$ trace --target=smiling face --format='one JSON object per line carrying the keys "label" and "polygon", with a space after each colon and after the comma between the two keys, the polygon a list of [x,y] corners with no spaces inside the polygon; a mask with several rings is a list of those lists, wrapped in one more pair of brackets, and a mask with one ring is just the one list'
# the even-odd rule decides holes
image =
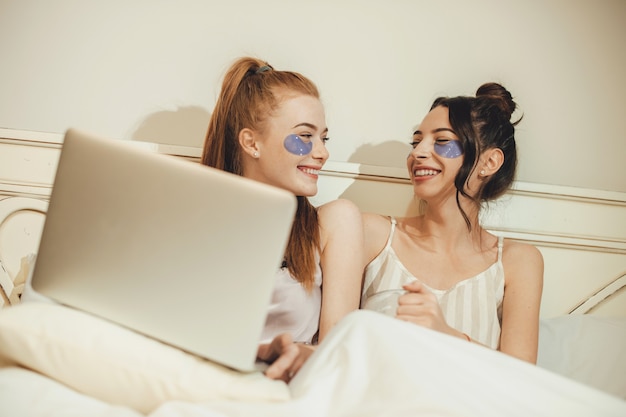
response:
{"label": "smiling face", "polygon": [[426,200],[439,195],[456,195],[454,181],[463,161],[462,147],[456,134],[452,128],[449,119],[449,111],[447,107],[439,106],[429,112],[413,135],[412,149],[407,160],[407,166],[416,196]]}
{"label": "smiling face", "polygon": [[324,109],[319,99],[308,95],[284,95],[280,100],[279,105],[266,119],[262,131],[244,129],[240,134],[240,140],[246,155],[244,159],[244,176],[268,184],[285,189],[298,196],[314,196],[317,192],[318,173],[330,155],[325,146],[328,130],[326,126]]}

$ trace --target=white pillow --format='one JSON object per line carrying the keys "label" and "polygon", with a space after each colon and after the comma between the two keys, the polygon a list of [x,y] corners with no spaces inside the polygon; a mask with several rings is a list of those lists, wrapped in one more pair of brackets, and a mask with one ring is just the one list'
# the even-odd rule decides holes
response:
{"label": "white pillow", "polygon": [[243,374],[207,361],[83,312],[56,304],[29,302],[0,310],[0,362],[11,362],[37,371],[69,386],[80,392],[106,402],[130,407],[146,414],[168,400],[197,402],[227,399],[241,401],[286,401],[290,397],[287,385],[283,382],[268,379],[260,372]]}
{"label": "white pillow", "polygon": [[542,319],[540,323],[539,344],[537,365],[567,377],[626,399],[626,317],[602,317],[590,315],[569,315],[546,319]]}

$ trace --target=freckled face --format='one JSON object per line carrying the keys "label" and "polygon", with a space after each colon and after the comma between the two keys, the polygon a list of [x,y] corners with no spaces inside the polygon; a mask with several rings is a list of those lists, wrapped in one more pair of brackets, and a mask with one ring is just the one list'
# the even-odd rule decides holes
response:
{"label": "freckled face", "polygon": [[319,171],[330,156],[325,146],[328,130],[326,125],[324,108],[319,99],[308,95],[284,96],[279,107],[273,111],[267,120],[265,129],[259,140],[259,156],[257,164],[250,177],[259,181],[285,189],[298,196],[313,196],[318,192],[317,183]]}

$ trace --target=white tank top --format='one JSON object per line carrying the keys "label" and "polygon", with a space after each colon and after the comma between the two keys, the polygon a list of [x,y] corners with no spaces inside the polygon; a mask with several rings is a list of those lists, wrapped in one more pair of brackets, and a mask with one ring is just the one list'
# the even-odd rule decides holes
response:
{"label": "white tank top", "polygon": [[[427,286],[436,296],[448,325],[468,335],[473,339],[494,349],[499,347],[501,326],[502,304],[504,292],[504,271],[502,263],[502,255],[503,239],[500,235],[498,239],[498,254],[496,262],[484,271],[475,276],[463,280],[447,290],[434,289]],[[402,285],[417,280],[405,267],[400,261],[391,245],[395,230],[396,222],[395,218],[391,218],[391,231],[386,245],[379,255],[367,265],[364,278],[364,285],[361,302],[361,308],[379,310],[390,306],[384,306],[386,297],[391,289],[402,289]],[[393,298],[389,302],[395,303],[397,299]]]}
{"label": "white tank top", "polygon": [[300,282],[293,278],[289,272],[288,268],[281,268],[277,271],[275,285],[265,325],[261,337],[260,343],[268,343],[277,335],[283,333],[290,333],[295,342],[301,342],[312,343],[318,332],[321,308],[321,293],[322,275],[319,254],[316,254],[316,261],[315,282],[311,292],[307,292]]}

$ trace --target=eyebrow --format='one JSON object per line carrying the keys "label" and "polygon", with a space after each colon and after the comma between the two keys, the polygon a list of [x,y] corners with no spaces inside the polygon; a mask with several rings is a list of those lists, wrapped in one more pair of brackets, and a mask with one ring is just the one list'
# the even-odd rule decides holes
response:
{"label": "eyebrow", "polygon": [[[300,123],[292,127],[292,128],[303,127],[307,127],[314,130],[317,130],[317,126],[316,126],[313,124],[305,122],[301,123]],[[326,133],[328,132],[328,128],[325,128],[322,132],[322,133]]]}
{"label": "eyebrow", "polygon": [[[455,131],[449,128],[439,128],[435,129],[431,132],[436,133],[445,131],[455,134],[453,135],[457,135]],[[423,134],[421,130],[417,130],[415,131],[414,131],[413,135],[419,134]]]}

